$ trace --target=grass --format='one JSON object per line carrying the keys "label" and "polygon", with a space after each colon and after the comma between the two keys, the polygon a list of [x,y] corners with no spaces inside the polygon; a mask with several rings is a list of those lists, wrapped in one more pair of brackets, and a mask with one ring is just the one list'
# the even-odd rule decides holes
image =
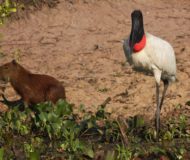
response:
{"label": "grass", "polygon": [[5,19],[11,15],[13,13],[17,12],[17,3],[10,0],[7,0],[3,1],[0,5],[0,25],[4,24]]}
{"label": "grass", "polygon": [[[171,118],[162,126],[162,130],[158,143],[156,140],[154,127],[149,124],[146,124],[143,118],[139,116],[131,117],[127,119],[123,119],[124,123],[123,124],[118,120],[114,120],[110,118],[110,113],[105,112],[104,107],[106,106],[100,106],[95,114],[85,112],[85,106],[81,111],[83,116],[79,116],[80,113],[76,114],[73,111],[73,106],[65,101],[61,100],[55,105],[47,102],[34,106],[33,109],[28,108],[23,111],[19,111],[19,106],[14,107],[7,112],[1,114],[0,121],[0,142],[1,146],[0,151],[0,159],[31,159],[35,160],[42,159],[55,159],[82,160],[95,159],[98,157],[108,160],[121,160],[144,159],[160,159],[164,157],[166,159],[179,160],[184,159],[189,156],[190,152],[189,146],[190,142],[190,135],[187,130],[188,123],[187,118],[183,115]],[[124,138],[127,138],[127,144],[126,142]]]}
{"label": "grass", "polygon": [[[8,18],[15,15],[15,17],[19,18],[18,10],[19,11],[23,10],[27,11],[31,11],[32,7],[34,9],[41,9],[42,7],[42,6],[46,5],[51,8],[56,6],[59,2],[59,0],[2,0],[2,2],[0,4],[0,25],[3,25]],[[14,14],[17,13],[17,15]],[[24,14],[25,16],[25,13]]]}

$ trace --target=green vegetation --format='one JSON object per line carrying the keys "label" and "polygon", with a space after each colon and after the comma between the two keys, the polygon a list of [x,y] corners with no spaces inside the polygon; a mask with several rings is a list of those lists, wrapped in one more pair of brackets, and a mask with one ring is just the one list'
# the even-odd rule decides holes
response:
{"label": "green vegetation", "polygon": [[[55,105],[47,102],[33,106],[33,109],[28,108],[21,112],[18,105],[5,113],[2,113],[0,119],[0,142],[1,146],[0,151],[0,159],[31,159],[35,160],[42,159],[54,159],[59,158],[73,160],[97,159],[95,158],[100,155],[103,159],[112,160],[129,160],[137,158],[142,159],[158,159],[162,156],[168,157],[168,159],[174,159],[178,160],[182,159],[189,154],[190,135],[187,129],[187,118],[183,115],[168,120],[162,128],[162,133],[161,131],[159,142],[156,142],[155,137],[155,131],[152,126],[153,125],[146,124],[143,118],[139,116],[132,117],[127,120],[124,132],[120,129],[121,123],[117,120],[111,119],[109,113],[105,112],[104,107],[106,106],[100,106],[95,114],[86,113],[83,105],[78,115],[73,112],[73,105],[61,100]],[[128,143],[126,144],[122,134],[124,134],[127,138]],[[100,154],[100,151],[106,151],[104,152]]]}
{"label": "green vegetation", "polygon": [[60,2],[57,0],[26,0],[28,1],[24,0],[2,0],[2,2],[0,4],[0,25],[4,24],[5,20],[13,14],[11,13],[16,13],[17,11],[21,9],[24,10],[24,9],[29,10],[31,9],[31,6],[33,6],[33,8],[38,8],[38,9],[42,7],[44,5],[48,5],[50,7],[54,7]]}
{"label": "green vegetation", "polygon": [[7,0],[3,1],[0,5],[0,25],[2,25],[4,23],[5,19],[11,15],[11,13],[15,13],[17,10],[17,3],[10,0]]}

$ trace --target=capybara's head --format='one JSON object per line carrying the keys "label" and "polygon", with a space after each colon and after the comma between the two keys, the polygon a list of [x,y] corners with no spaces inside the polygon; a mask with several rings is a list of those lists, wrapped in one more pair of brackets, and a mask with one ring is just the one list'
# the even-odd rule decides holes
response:
{"label": "capybara's head", "polygon": [[12,61],[1,66],[0,67],[0,80],[2,80],[6,82],[8,82],[10,78],[16,74],[18,73],[16,73],[18,64],[17,63],[15,60],[12,60]]}

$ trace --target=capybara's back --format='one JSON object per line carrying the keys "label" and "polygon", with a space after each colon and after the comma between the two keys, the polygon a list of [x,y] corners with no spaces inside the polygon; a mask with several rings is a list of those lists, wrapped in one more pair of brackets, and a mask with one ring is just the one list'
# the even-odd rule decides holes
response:
{"label": "capybara's back", "polygon": [[66,97],[65,93],[65,89],[59,81],[52,77],[47,75],[35,74],[30,73],[29,71],[24,68],[15,61],[13,60],[14,61],[4,64],[6,65],[0,66],[0,79],[6,81],[10,81],[11,84],[15,90],[21,97],[26,104],[35,104],[47,101],[51,101],[51,102],[55,103],[60,99],[65,99]]}

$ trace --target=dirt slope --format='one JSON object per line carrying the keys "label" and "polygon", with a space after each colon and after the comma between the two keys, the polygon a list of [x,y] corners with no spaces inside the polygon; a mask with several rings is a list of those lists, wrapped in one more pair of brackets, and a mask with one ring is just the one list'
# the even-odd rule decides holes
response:
{"label": "dirt slope", "polygon": [[[40,11],[26,15],[25,18],[17,21],[11,22],[0,28],[0,32],[3,36],[0,41],[1,50],[5,53],[5,57],[0,59],[0,64],[10,61],[14,57],[20,57],[20,63],[30,70],[36,73],[43,73],[51,75],[62,81],[66,87],[67,95],[69,101],[76,104],[76,110],[80,104],[84,104],[90,111],[95,111],[98,105],[102,103],[107,97],[113,98],[107,106],[107,110],[113,113],[113,117],[120,114],[127,116],[138,114],[143,114],[150,118],[154,117],[155,107],[155,87],[154,78],[137,73],[131,70],[130,66],[125,65],[125,58],[123,53],[122,44],[118,42],[127,36],[130,31],[130,14],[133,9],[142,9],[144,16],[145,30],[163,38],[169,41],[173,46],[175,50],[177,59],[177,69],[178,82],[171,85],[168,91],[162,114],[168,113],[173,110],[178,103],[183,104],[190,99],[190,60],[190,0],[174,0],[170,1],[160,0],[119,0],[115,1],[111,0],[91,0],[87,1],[83,0],[76,0],[71,3],[67,1],[61,0],[57,7],[53,9],[44,8]],[[10,100],[16,98],[14,93],[8,89],[6,93]]]}

